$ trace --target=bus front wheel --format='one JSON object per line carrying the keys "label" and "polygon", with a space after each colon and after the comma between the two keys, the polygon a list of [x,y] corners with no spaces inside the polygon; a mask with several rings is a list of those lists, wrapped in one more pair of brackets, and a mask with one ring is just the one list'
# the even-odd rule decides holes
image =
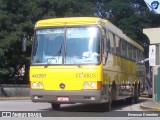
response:
{"label": "bus front wheel", "polygon": [[103,110],[103,111],[107,112],[111,110],[111,106],[112,102],[111,97],[108,102],[104,103],[101,104],[101,106]]}
{"label": "bus front wheel", "polygon": [[60,109],[60,104],[56,104],[52,103],[51,104],[53,110],[57,110]]}

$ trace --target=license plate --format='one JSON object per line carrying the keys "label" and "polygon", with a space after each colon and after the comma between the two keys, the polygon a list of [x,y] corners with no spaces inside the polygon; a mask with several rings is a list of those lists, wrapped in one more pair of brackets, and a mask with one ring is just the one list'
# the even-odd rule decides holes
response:
{"label": "license plate", "polygon": [[57,101],[62,102],[69,102],[69,98],[67,97],[59,97],[58,96]]}

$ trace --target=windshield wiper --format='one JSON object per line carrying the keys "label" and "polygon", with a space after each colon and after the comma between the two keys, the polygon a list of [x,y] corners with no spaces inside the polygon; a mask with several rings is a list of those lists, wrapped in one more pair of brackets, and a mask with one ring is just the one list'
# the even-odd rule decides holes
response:
{"label": "windshield wiper", "polygon": [[48,58],[46,60],[44,63],[48,61],[50,59],[52,59],[43,67],[46,68],[49,66],[53,59],[56,60],[56,64],[57,62],[57,60],[53,55],[52,58]]}
{"label": "windshield wiper", "polygon": [[81,68],[83,67],[79,64],[77,62],[74,58],[72,58],[75,64],[80,68]]}
{"label": "windshield wiper", "polygon": [[[48,58],[46,60],[44,63],[48,61],[50,59],[52,59],[43,67],[46,68],[49,66],[53,59],[56,60],[56,62],[57,64],[57,59],[54,57],[56,56],[52,56],[52,58]],[[58,60],[62,52],[62,42],[59,50],[56,55],[57,57],[58,55]]]}
{"label": "windshield wiper", "polygon": [[57,53],[58,57],[61,55],[62,51],[63,42],[61,42],[61,45],[59,51]]}
{"label": "windshield wiper", "polygon": [[[82,66],[72,57],[71,57],[74,63],[80,68],[82,68]],[[68,53],[67,53],[65,54],[72,55]]]}

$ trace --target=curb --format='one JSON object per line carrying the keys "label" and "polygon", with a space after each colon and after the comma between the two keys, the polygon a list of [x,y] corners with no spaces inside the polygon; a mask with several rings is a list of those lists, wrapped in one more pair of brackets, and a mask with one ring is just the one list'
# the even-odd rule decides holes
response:
{"label": "curb", "polygon": [[31,98],[29,97],[2,97],[1,96],[0,101],[9,100],[31,100]]}
{"label": "curb", "polygon": [[141,103],[140,106],[142,109],[151,110],[156,111],[160,111],[160,108],[150,107],[143,104],[145,103]]}
{"label": "curb", "polygon": [[17,97],[17,98],[20,97],[29,97],[30,95],[30,90],[29,85],[24,85],[10,84],[0,84],[0,100],[2,96],[3,99],[6,98],[14,97],[12,98]]}

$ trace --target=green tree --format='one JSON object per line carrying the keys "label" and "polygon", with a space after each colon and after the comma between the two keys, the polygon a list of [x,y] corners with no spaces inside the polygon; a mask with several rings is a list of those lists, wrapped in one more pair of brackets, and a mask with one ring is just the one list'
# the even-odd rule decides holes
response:
{"label": "green tree", "polygon": [[158,27],[160,26],[160,22],[157,21],[160,19],[160,16],[158,15],[151,14],[143,0],[105,0],[98,0],[97,2],[95,1],[93,2],[98,4],[97,10],[95,11],[96,15],[97,15],[103,18],[107,19],[117,26],[121,29],[123,30],[124,34],[125,34],[137,42],[145,48],[145,52],[147,58],[148,55],[148,52],[149,40],[143,33],[143,29],[145,28]]}
{"label": "green tree", "polygon": [[[81,16],[93,16],[94,6],[90,1],[84,0],[11,0],[0,0],[0,79],[0,83],[14,83],[15,81],[11,79],[16,75],[18,70],[24,63],[26,66],[26,82],[24,83],[27,83],[29,60],[30,62],[31,48],[31,36],[33,36],[34,32],[34,26],[36,22],[37,21],[41,19],[60,17]],[[21,45],[24,33],[25,34],[27,35],[27,51],[28,52],[24,53],[21,51]]]}

